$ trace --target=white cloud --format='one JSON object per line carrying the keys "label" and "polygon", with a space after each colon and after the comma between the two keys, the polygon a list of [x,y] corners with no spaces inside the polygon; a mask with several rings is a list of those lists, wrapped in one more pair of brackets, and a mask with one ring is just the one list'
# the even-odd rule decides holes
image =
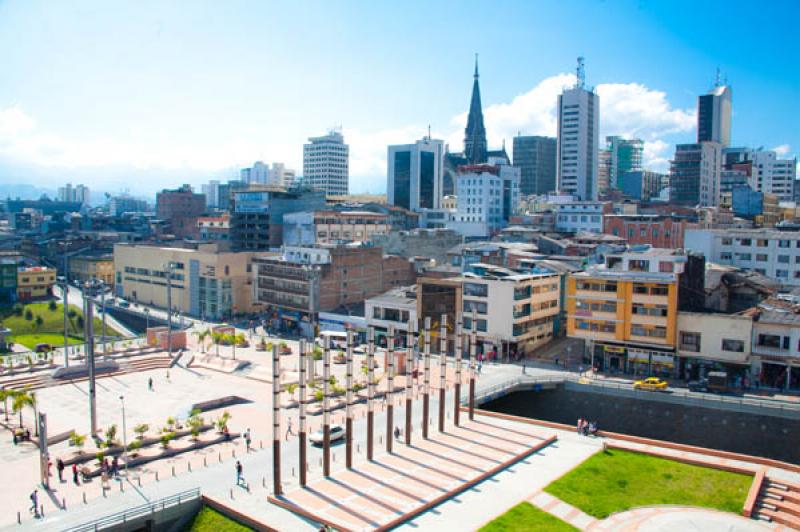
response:
{"label": "white cloud", "polygon": [[[280,142],[265,142],[265,135],[250,131],[228,138],[205,137],[191,142],[178,140],[165,134],[150,134],[133,128],[121,136],[96,139],[68,138],[52,133],[17,106],[0,109],[0,158],[23,164],[74,169],[109,166],[178,171],[184,170],[220,171],[262,159],[269,161],[282,161],[302,172],[300,156],[303,139],[281,138]],[[645,165],[665,171],[672,146],[668,136],[689,133],[695,126],[695,110],[671,107],[665,93],[637,83],[597,85],[596,90],[600,98],[601,139],[610,134],[642,138],[645,142]],[[556,96],[566,87],[573,85],[576,78],[571,74],[558,74],[545,79],[529,90],[514,97],[510,102],[490,104],[484,110],[488,141],[492,148],[499,147],[504,139],[510,142],[507,149],[511,153],[510,141],[517,133],[556,136]],[[344,135],[350,145],[351,190],[377,192],[385,189],[387,145],[412,142],[428,133],[425,125],[411,125],[368,131],[345,128]],[[455,115],[441,131],[433,131],[433,137],[446,139],[452,152],[461,149],[467,112]],[[779,146],[776,151],[787,153],[789,146]]]}
{"label": "white cloud", "polygon": [[791,150],[790,149],[790,145],[786,144],[782,144],[771,149],[779,156],[785,156],[789,154]]}

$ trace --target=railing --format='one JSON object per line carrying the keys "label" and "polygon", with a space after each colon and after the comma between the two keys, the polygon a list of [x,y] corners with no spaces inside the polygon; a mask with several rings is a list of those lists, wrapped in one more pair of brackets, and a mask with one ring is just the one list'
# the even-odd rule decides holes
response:
{"label": "railing", "polygon": [[185,491],[161,499],[128,509],[124,511],[109,515],[79,526],[66,529],[66,532],[84,532],[101,530],[129,522],[160,511],[186,503],[194,501],[200,498],[200,488]]}

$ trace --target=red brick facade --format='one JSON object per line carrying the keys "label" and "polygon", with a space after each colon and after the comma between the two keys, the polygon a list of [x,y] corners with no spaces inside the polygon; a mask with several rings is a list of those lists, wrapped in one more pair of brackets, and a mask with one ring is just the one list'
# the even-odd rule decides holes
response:
{"label": "red brick facade", "polygon": [[687,229],[695,228],[698,224],[690,223],[685,219],[667,216],[653,215],[606,215],[604,221],[604,233],[624,238],[631,245],[648,244],[657,248],[669,248],[673,249],[682,248],[684,244],[684,234]]}

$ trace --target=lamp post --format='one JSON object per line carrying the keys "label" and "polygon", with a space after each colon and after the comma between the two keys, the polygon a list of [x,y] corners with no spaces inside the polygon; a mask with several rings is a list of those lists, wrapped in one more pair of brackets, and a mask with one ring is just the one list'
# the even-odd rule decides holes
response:
{"label": "lamp post", "polygon": [[123,395],[120,395],[119,398],[121,402],[122,418],[122,426],[123,448],[123,456],[125,463],[125,476],[128,477],[128,447],[127,442],[126,419],[125,404]]}
{"label": "lamp post", "polygon": [[167,321],[168,329],[167,334],[168,354],[171,359],[172,357],[172,309],[171,286],[173,263],[171,261],[166,264],[167,290]]}
{"label": "lamp post", "polygon": [[107,354],[107,350],[106,321],[106,303],[105,296],[106,286],[102,281],[98,281],[98,285],[100,289],[101,293],[101,299],[102,321],[102,338],[103,352],[104,358]]}
{"label": "lamp post", "polygon": [[145,334],[147,334],[147,329],[149,329],[149,319],[150,309],[146,307],[144,308],[144,312],[146,319],[146,325]]}

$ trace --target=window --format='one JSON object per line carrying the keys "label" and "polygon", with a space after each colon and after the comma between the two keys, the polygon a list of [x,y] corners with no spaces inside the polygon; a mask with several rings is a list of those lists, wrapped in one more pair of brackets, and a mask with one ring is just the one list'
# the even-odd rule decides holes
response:
{"label": "window", "polygon": [[786,337],[782,337],[782,348],[785,349],[789,349],[790,347],[790,337],[788,336],[784,336]]}
{"label": "window", "polygon": [[680,334],[680,349],[687,351],[696,352],[700,352],[701,340],[701,334],[692,332],[683,332],[683,330]]}
{"label": "window", "polygon": [[761,262],[767,262],[768,260],[768,255],[766,254],[757,254],[756,257],[756,261]]}
{"label": "window", "polygon": [[788,278],[788,270],[776,269],[775,274],[776,278]]}
{"label": "window", "polygon": [[742,238],[744,239],[740,239],[740,245],[745,246],[751,246],[752,244],[752,243],[751,239],[747,238]]}
{"label": "window", "polygon": [[739,253],[738,256],[739,256],[739,260],[746,261],[751,261],[752,259],[752,255],[749,253]]}
{"label": "window", "polygon": [[740,340],[728,339],[722,338],[722,350],[726,351],[735,352],[744,352],[744,342]]}
{"label": "window", "polygon": [[777,335],[759,334],[758,339],[757,345],[764,347],[773,348],[779,348],[781,344],[781,337]]}
{"label": "window", "polygon": [[779,248],[789,248],[791,243],[790,240],[785,240],[781,239],[778,243],[779,243]]}
{"label": "window", "polygon": [[670,273],[674,271],[674,264],[673,262],[665,261],[661,261],[659,265],[659,272]]}
{"label": "window", "polygon": [[757,242],[757,247],[767,247],[768,245],[768,241],[765,239],[758,239]]}
{"label": "window", "polygon": [[722,252],[720,255],[720,260],[724,260],[722,261],[729,260],[727,261],[732,260],[732,253],[730,252]]}
{"label": "window", "polygon": [[479,314],[487,314],[487,303],[483,302],[468,300],[463,300],[463,312],[466,313],[471,314],[473,311]]}
{"label": "window", "polygon": [[722,245],[732,245],[732,238],[722,238]]}
{"label": "window", "polygon": [[653,295],[662,296],[666,296],[668,293],[668,287],[664,286],[655,286],[651,288],[650,294]]}
{"label": "window", "polygon": [[778,261],[779,263],[788,264],[790,263],[790,256],[786,255],[778,255]]}
{"label": "window", "polygon": [[649,271],[649,261],[645,260],[629,260],[629,269],[632,271]]}
{"label": "window", "polygon": [[487,297],[488,293],[488,289],[487,285],[483,284],[473,283],[464,283],[463,290],[464,296]]}

